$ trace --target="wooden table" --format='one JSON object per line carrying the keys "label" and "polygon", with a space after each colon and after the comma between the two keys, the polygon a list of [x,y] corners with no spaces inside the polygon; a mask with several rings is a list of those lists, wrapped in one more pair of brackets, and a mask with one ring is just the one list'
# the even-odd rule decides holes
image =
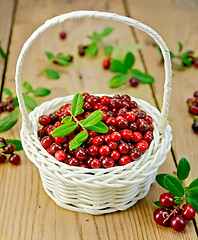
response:
{"label": "wooden table", "polygon": [[[23,73],[23,81],[29,81],[34,86],[46,86],[52,90],[52,94],[42,99],[37,100],[38,104],[52,98],[85,91],[96,93],[127,93],[138,98],[141,98],[160,108],[162,104],[164,77],[163,67],[158,64],[160,59],[159,53],[151,46],[152,39],[147,35],[137,30],[124,25],[109,21],[84,19],[69,22],[53,28],[47,32],[34,44],[25,61]],[[53,202],[45,193],[36,167],[28,160],[23,151],[19,152],[22,159],[21,165],[16,167],[9,164],[1,164],[0,172],[0,240],[68,240],[95,240],[162,239],[197,239],[197,215],[194,222],[188,223],[186,230],[182,233],[178,233],[169,228],[160,227],[153,221],[153,212],[155,208],[153,203],[163,191],[157,183],[153,184],[148,195],[127,211],[98,216],[77,213],[62,209]],[[198,39],[197,35],[198,23],[198,4],[196,0],[163,0],[154,1],[150,0],[102,0],[98,1],[90,0],[59,0],[55,1],[49,0],[0,0],[0,37],[4,49],[9,53],[7,61],[0,60],[0,72],[1,86],[7,87],[15,91],[14,77],[16,61],[23,44],[33,31],[47,19],[63,13],[81,9],[96,10],[114,12],[137,19],[149,25],[159,32],[171,50],[177,51],[177,41],[180,40],[184,45],[186,50],[193,49],[198,52]],[[147,71],[155,77],[156,81],[152,86],[141,84],[136,88],[132,88],[126,85],[119,89],[109,89],[107,83],[112,73],[103,71],[101,63],[104,56],[101,50],[97,58],[86,57],[80,58],[77,53],[77,45],[87,43],[86,35],[95,31],[100,31],[106,26],[115,26],[114,34],[105,39],[106,43],[117,43],[122,46],[137,43],[142,43],[142,52],[135,52],[136,58],[136,67]],[[173,137],[172,150],[168,155],[165,163],[160,167],[159,172],[174,174],[179,160],[183,156],[188,159],[192,167],[191,174],[187,182],[197,177],[198,161],[198,136],[191,131],[192,120],[188,114],[185,102],[198,88],[198,69],[191,68],[183,72],[173,71],[173,89],[171,101],[169,120],[173,130]],[[61,72],[60,81],[48,80],[44,75],[36,78],[36,74],[46,62],[44,51],[59,52],[63,50],[74,55],[75,60],[71,67]],[[0,135],[8,138],[19,138],[20,122],[13,129]],[[59,40],[58,33],[64,29],[68,32],[68,38],[64,41]]]}

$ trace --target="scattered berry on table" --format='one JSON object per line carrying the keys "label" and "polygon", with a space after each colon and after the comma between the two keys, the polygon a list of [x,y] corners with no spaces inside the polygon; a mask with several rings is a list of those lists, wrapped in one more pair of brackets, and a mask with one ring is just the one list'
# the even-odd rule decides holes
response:
{"label": "scattered berry on table", "polygon": [[137,87],[139,83],[138,79],[134,78],[131,78],[129,81],[131,86],[133,87]]}
{"label": "scattered berry on table", "polygon": [[103,68],[105,69],[109,69],[109,68],[111,64],[111,58],[105,58],[102,63]]}
{"label": "scattered berry on table", "polygon": [[61,31],[59,35],[62,40],[66,39],[67,35],[68,34],[64,31],[62,31],[62,33]]}
{"label": "scattered berry on table", "polygon": [[187,101],[187,104],[189,113],[190,113],[194,120],[194,123],[192,124],[192,128],[195,133],[198,133],[198,90],[196,91],[195,91],[192,98],[187,99],[186,103]]}

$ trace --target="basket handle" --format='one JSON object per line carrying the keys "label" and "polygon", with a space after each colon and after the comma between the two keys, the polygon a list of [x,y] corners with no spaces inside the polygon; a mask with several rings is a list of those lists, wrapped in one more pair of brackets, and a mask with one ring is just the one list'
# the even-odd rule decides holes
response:
{"label": "basket handle", "polygon": [[168,123],[167,119],[169,111],[169,104],[171,93],[172,72],[170,56],[169,50],[163,40],[158,33],[151,28],[144,24],[134,19],[112,13],[93,11],[73,11],[75,12],[66,13],[48,20],[36,30],[32,34],[28,39],[23,46],[17,61],[15,78],[16,86],[16,91],[19,103],[19,107],[22,114],[23,121],[26,126],[31,133],[33,131],[32,126],[24,101],[22,94],[21,83],[21,73],[25,55],[26,55],[29,49],[35,40],[44,32],[55,25],[66,21],[71,19],[90,18],[97,18],[114,20],[120,22],[127,24],[143,31],[150,35],[157,43],[161,49],[164,60],[165,75],[165,79],[163,100],[163,104],[158,124],[158,128],[159,132],[163,133],[167,127]]}

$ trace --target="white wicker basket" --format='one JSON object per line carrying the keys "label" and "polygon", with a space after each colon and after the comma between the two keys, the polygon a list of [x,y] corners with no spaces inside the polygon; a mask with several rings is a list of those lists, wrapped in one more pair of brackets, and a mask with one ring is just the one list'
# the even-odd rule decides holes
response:
{"label": "white wicker basket", "polygon": [[[113,212],[129,208],[148,193],[150,186],[154,181],[159,167],[164,161],[170,149],[172,137],[170,127],[167,120],[171,90],[171,82],[172,76],[170,56],[168,48],[160,36],[151,28],[133,19],[115,14],[95,11],[77,11],[58,16],[48,20],[33,33],[23,46],[17,62],[16,71],[16,89],[19,102],[19,106],[23,117],[21,133],[22,144],[27,156],[38,168],[42,180],[43,186],[47,194],[60,206],[67,209],[79,212],[84,212],[96,215]],[[124,23],[144,31],[154,38],[160,47],[164,58],[165,68],[165,79],[163,105],[161,113],[154,107],[145,101],[133,98],[138,103],[139,107],[153,117],[154,137],[149,149],[142,156],[139,160],[124,166],[115,167],[107,169],[89,169],[77,167],[73,167],[58,161],[43,148],[37,136],[38,124],[38,119],[40,115],[49,113],[57,109],[66,102],[71,102],[73,96],[57,98],[42,104],[28,115],[24,102],[21,89],[21,74],[24,58],[30,47],[33,43],[43,32],[57,24],[72,19],[89,18],[91,17],[115,20]]]}

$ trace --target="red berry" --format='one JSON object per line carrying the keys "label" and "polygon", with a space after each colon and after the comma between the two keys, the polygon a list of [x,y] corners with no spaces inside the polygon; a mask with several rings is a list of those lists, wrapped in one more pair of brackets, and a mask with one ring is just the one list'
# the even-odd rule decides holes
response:
{"label": "red berry", "polygon": [[192,105],[189,107],[189,113],[193,115],[198,115],[198,106]]}
{"label": "red berry", "polygon": [[108,117],[106,121],[105,122],[106,125],[111,126],[116,126],[116,119],[112,117]]}
{"label": "red berry", "polygon": [[108,117],[107,113],[103,111],[103,114],[102,121],[105,121]]}
{"label": "red berry", "polygon": [[168,214],[169,216],[169,211],[166,210],[161,208],[159,208],[155,210],[153,216],[156,223],[162,226],[167,226],[169,223],[170,222],[168,218],[167,220]]}
{"label": "red berry", "polygon": [[107,58],[103,60],[102,65],[104,69],[109,69],[109,68],[111,64],[111,58]]}
{"label": "red berry", "polygon": [[118,121],[117,119],[117,126],[122,129],[126,129],[128,126],[128,120],[122,117],[121,119],[120,117]]}
{"label": "red berry", "polygon": [[131,99],[129,95],[124,94],[124,95],[121,96],[121,101],[125,101],[130,102]]}
{"label": "red berry", "polygon": [[128,120],[129,124],[130,123],[135,121],[135,114],[132,112],[127,112],[124,116],[124,118]]}
{"label": "red berry", "polygon": [[107,145],[110,141],[111,143],[111,139],[110,135],[105,135],[105,136],[104,140]]}
{"label": "red berry", "polygon": [[66,157],[66,153],[62,150],[58,150],[55,154],[55,158],[59,161],[63,161]]}
{"label": "red berry", "polygon": [[184,218],[182,216],[178,215],[174,216],[173,216],[170,221],[170,224],[173,229],[178,232],[184,231],[186,226],[186,222]]}
{"label": "red berry", "polygon": [[130,108],[135,109],[137,109],[138,105],[135,101],[130,101]]}
{"label": "red berry", "polygon": [[111,101],[110,97],[106,96],[102,96],[100,99],[100,102],[105,105],[109,105],[110,101]]}
{"label": "red berry", "polygon": [[137,130],[137,124],[134,122],[129,124],[129,129],[134,132],[135,131]]}
{"label": "red berry", "polygon": [[107,127],[109,128],[109,130],[107,134],[113,134],[111,133],[116,132],[116,128],[112,126]]}
{"label": "red berry", "polygon": [[102,145],[104,141],[103,140],[101,137],[102,136],[97,136],[93,138],[93,144],[98,146]]}
{"label": "red berry", "polygon": [[129,155],[131,159],[137,161],[135,160],[139,160],[142,154],[143,153],[139,150],[140,149],[134,148],[130,151]]}
{"label": "red berry", "polygon": [[136,122],[137,126],[139,130],[139,131],[144,132],[148,129],[148,125],[144,119],[138,119]]}
{"label": "red berry", "polygon": [[160,203],[162,206],[162,207],[167,208],[172,207],[174,204],[174,198],[172,194],[168,193],[165,193],[161,194],[159,199]]}
{"label": "red berry", "polygon": [[80,164],[79,167],[88,168],[86,164]]}
{"label": "red berry", "polygon": [[49,148],[53,141],[53,138],[50,136],[46,136],[42,138],[41,141],[42,146],[46,149],[47,148]]}
{"label": "red berry", "polygon": [[194,67],[197,68],[198,68],[198,59],[196,58],[194,58],[193,63]]}
{"label": "red berry", "polygon": [[150,134],[145,134],[142,139],[144,140],[149,144],[150,144],[153,138],[154,137]]}
{"label": "red berry", "polygon": [[119,152],[122,154],[127,154],[128,153],[130,148],[128,144],[126,143],[121,143],[118,147]]}
{"label": "red berry", "polygon": [[58,115],[54,113],[50,114],[49,116],[51,120],[51,124],[53,124],[59,120],[59,115]]}
{"label": "red berry", "polygon": [[66,136],[62,136],[64,137],[54,137],[54,141],[57,143],[63,143],[67,140]]}
{"label": "red berry", "polygon": [[113,132],[110,137],[112,137],[110,138],[114,141],[120,141],[122,137],[120,133],[118,132]]}
{"label": "red berry", "polygon": [[98,159],[93,159],[90,164],[91,166],[91,168],[100,168],[101,166],[101,161]]}
{"label": "red berry", "polygon": [[119,159],[120,159],[120,153],[118,151],[114,150],[115,151],[112,151],[110,156],[116,161]]}
{"label": "red berry", "polygon": [[[53,154],[55,154],[58,150],[62,150],[63,149],[63,145],[62,147],[61,143],[55,143],[55,142],[51,144],[50,149]],[[47,150],[47,149],[46,148],[46,150]]]}
{"label": "red berry", "polygon": [[194,92],[194,97],[197,98],[198,98],[198,90]]}
{"label": "red berry", "polygon": [[186,205],[182,206],[181,213],[184,218],[189,221],[193,219],[194,219],[195,215],[195,210],[193,206],[189,204],[184,204]]}
{"label": "red berry", "polygon": [[133,142],[137,142],[141,141],[142,137],[142,134],[138,132],[133,132],[132,137],[133,138],[131,138]]}
{"label": "red berry", "polygon": [[59,35],[62,40],[64,40],[67,36],[66,32],[64,31],[62,31],[62,33],[61,31]]}
{"label": "red berry", "polygon": [[6,161],[6,156],[1,154],[0,155],[0,163],[4,163],[5,159]]}
{"label": "red berry", "polygon": [[51,150],[50,147],[45,150],[49,153],[49,154],[53,156],[54,155]]}
{"label": "red berry", "polygon": [[125,130],[121,130],[121,132],[120,132],[122,136],[122,140],[123,139],[128,141],[131,140],[132,136],[132,131],[131,131],[127,129],[123,129]]}
{"label": "red berry", "polygon": [[39,130],[38,131],[38,136],[41,138],[45,136],[46,134],[44,129],[43,128]]}
{"label": "red berry", "polygon": [[118,148],[118,144],[115,142],[112,141],[108,143],[108,146],[111,148],[109,149],[116,150]]}
{"label": "red berry", "polygon": [[99,147],[95,145],[93,145],[89,147],[89,155],[94,156],[98,155],[99,151]]}
{"label": "red berry", "polygon": [[79,160],[83,161],[87,159],[87,151],[83,148],[77,148],[75,151],[75,157]]}
{"label": "red berry", "polygon": [[55,128],[56,128],[62,125],[62,123],[58,121],[54,123]]}
{"label": "red berry", "polygon": [[20,162],[20,156],[17,154],[12,154],[9,158],[9,162],[14,165],[18,165]]}
{"label": "red berry", "polygon": [[129,81],[131,86],[134,87],[136,87],[139,83],[138,79],[134,78],[131,78]]}
{"label": "red berry", "polygon": [[143,153],[149,148],[149,144],[144,140],[142,140],[136,144],[136,148],[137,148]]}
{"label": "red berry", "polygon": [[153,119],[150,115],[146,115],[144,119],[145,119],[146,122],[148,122],[148,124],[152,124],[153,120]]}
{"label": "red berry", "polygon": [[102,160],[102,166],[106,168],[114,167],[114,160],[110,157],[103,157]]}
{"label": "red berry", "polygon": [[119,163],[122,167],[123,166],[127,164],[131,163],[131,161],[128,155],[124,155],[120,158]]}
{"label": "red berry", "polygon": [[79,162],[77,158],[72,157],[68,160],[68,164],[71,166],[79,166]]}
{"label": "red berry", "polygon": [[49,125],[51,122],[51,118],[50,117],[46,115],[43,115],[39,117],[39,123],[44,126]]}
{"label": "red berry", "polygon": [[110,153],[110,148],[111,147],[104,145],[100,147],[99,150],[100,155],[104,156],[108,156]]}

